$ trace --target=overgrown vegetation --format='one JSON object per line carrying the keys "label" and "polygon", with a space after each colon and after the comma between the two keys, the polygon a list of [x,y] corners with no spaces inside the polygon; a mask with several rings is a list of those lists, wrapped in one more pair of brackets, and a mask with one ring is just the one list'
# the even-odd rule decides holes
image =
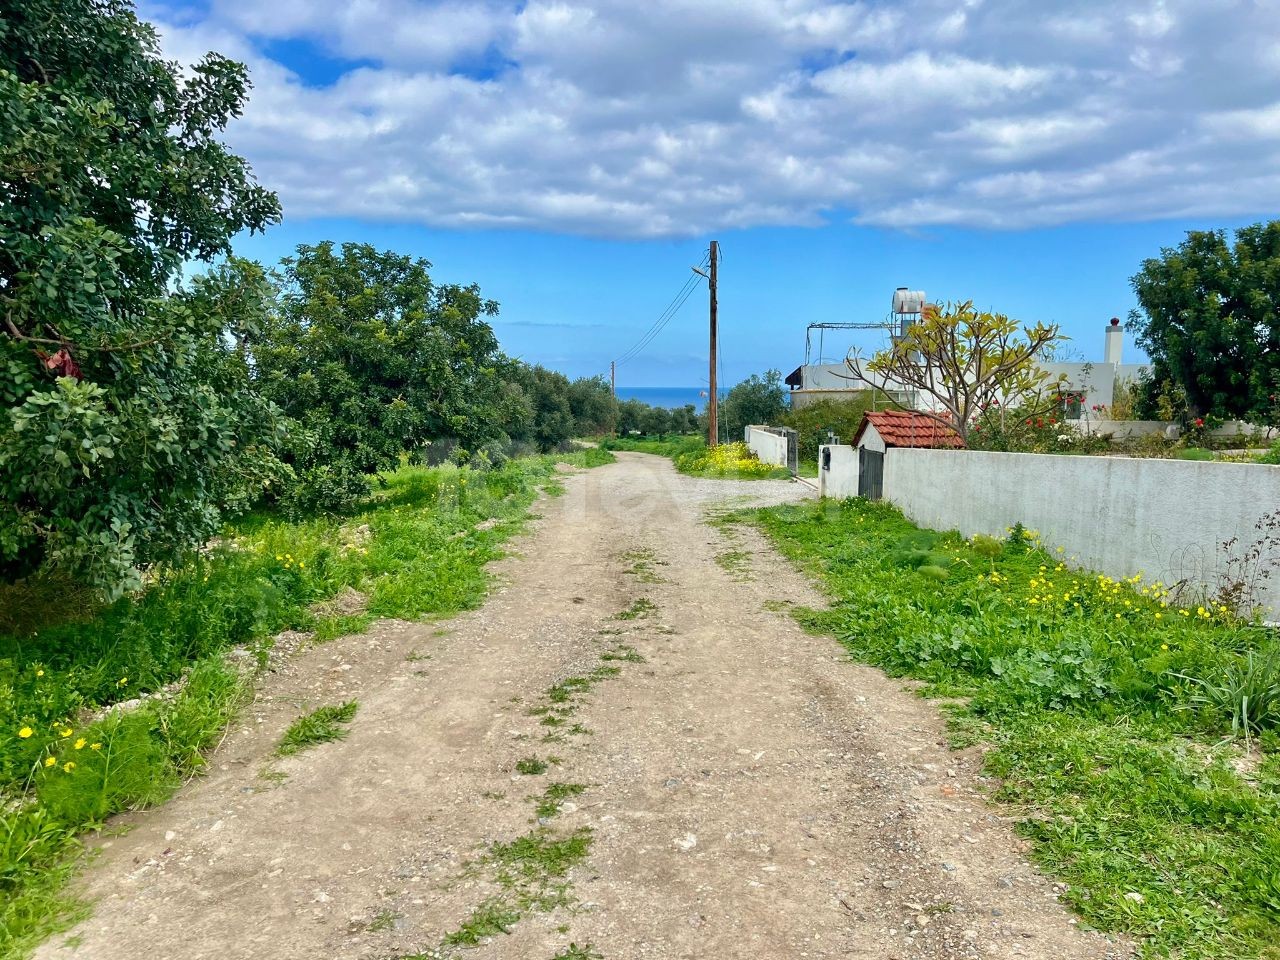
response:
{"label": "overgrown vegetation", "polygon": [[[1235,617],[1225,604],[1199,600],[1180,606],[1170,586],[1136,576],[1124,582],[1072,569],[1060,552],[1017,527],[1006,542],[917,529],[887,504],[854,501],[774,508],[753,514],[785,553],[826,582],[835,604],[829,611],[798,611],[803,624],[837,636],[856,658],[926,682],[925,694],[947,698],[958,743],[988,742],[987,770],[1002,780],[996,797],[1019,808],[1036,860],[1069,885],[1066,898],[1091,925],[1140,937],[1143,955],[1204,958],[1275,957],[1280,924],[1280,742],[1275,694],[1280,680],[1275,631]],[[1257,736],[1263,753],[1249,750],[1241,733]]]}
{"label": "overgrown vegetation", "polygon": [[[613,459],[595,449],[574,454],[521,459],[494,470],[406,467],[384,477],[384,483],[352,516],[291,523],[269,514],[254,515],[227,531],[217,545],[190,563],[164,571],[138,599],[123,598],[79,619],[0,634],[0,915],[0,955],[17,955],[75,916],[76,905],[60,891],[79,849],[76,834],[99,825],[114,812],[159,802],[204,764],[202,751],[216,742],[248,688],[252,667],[268,655],[272,635],[286,629],[314,631],[317,641],[361,629],[375,616],[411,619],[453,612],[479,604],[486,588],[485,566],[520,525],[539,487],[556,484],[556,460],[585,465]],[[358,613],[329,610],[321,602],[347,589],[368,600]],[[134,710],[111,710],[112,705],[146,695]],[[232,647],[245,655],[227,658]]]}

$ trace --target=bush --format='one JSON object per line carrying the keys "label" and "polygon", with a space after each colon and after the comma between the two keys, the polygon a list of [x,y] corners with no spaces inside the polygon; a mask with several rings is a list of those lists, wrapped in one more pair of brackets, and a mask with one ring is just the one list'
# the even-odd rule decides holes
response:
{"label": "bush", "polygon": [[280,497],[280,508],[286,518],[297,521],[307,517],[324,515],[339,516],[351,514],[369,495],[369,478],[349,461],[340,459],[331,463],[314,466],[304,470],[289,486]]}

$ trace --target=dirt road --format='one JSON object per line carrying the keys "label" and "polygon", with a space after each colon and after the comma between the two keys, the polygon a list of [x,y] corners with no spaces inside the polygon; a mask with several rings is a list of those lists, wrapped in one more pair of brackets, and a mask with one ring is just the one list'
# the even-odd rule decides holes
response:
{"label": "dirt road", "polygon": [[[937,710],[875,671],[850,663],[834,640],[803,634],[785,613],[786,605],[822,602],[753,531],[705,524],[708,510],[811,496],[801,483],[698,481],[677,475],[666,460],[624,453],[617,464],[570,477],[497,571],[502,582],[483,609],[440,624],[379,623],[370,633],[310,649],[265,682],[261,696],[214,757],[210,775],[188,786],[164,808],[130,818],[134,829],[106,843],[83,886],[98,903],[92,918],[44,946],[40,957],[259,960],[464,956],[482,960],[882,958],[955,957],[1098,958],[1127,956],[1123,947],[1077,928],[1049,882],[1028,865],[1009,824],[980,798],[979,758],[946,750]],[[348,738],[281,760],[271,757],[280,733],[305,707],[354,698],[361,704]]]}

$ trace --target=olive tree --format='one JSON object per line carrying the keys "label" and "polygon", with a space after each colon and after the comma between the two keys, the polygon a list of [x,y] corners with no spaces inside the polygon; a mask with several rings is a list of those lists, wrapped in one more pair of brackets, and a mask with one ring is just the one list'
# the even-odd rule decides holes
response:
{"label": "olive tree", "polygon": [[139,567],[174,556],[213,533],[232,489],[256,482],[277,427],[273,412],[248,389],[246,369],[225,329],[223,317],[205,294],[172,295],[183,264],[225,254],[235,233],[260,229],[279,218],[277,198],[256,183],[245,161],[227,150],[217,137],[243,106],[249,83],[244,66],[212,52],[185,71],[162,58],[155,34],[124,0],[26,0],[7,4],[0,20],[0,578],[13,579],[43,568],[60,568],[116,593],[139,583]]}

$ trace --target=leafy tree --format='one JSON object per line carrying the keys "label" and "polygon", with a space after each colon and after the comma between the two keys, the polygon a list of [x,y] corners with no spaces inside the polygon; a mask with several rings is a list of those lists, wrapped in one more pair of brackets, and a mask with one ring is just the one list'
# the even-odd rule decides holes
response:
{"label": "leafy tree", "polygon": [[671,410],[671,422],[670,429],[673,434],[687,434],[699,431],[699,418],[695,407],[692,403]]}
{"label": "leafy tree", "polygon": [[1155,405],[1153,398],[1171,383],[1185,393],[1188,418],[1210,416],[1268,419],[1280,384],[1280,219],[1239,229],[1230,244],[1225,231],[1190,231],[1179,247],[1162,249],[1160,257],[1145,260],[1132,282],[1141,310],[1130,314],[1139,341],[1153,361],[1147,406]]}
{"label": "leafy tree", "polygon": [[876,354],[868,363],[852,356],[847,363],[853,375],[888,393],[915,392],[930,401],[919,412],[955,429],[966,443],[973,421],[990,406],[1018,406],[1030,417],[1054,408],[1057,394],[1046,389],[1057,382],[1037,365],[1048,350],[1065,339],[1056,325],[1021,326],[1003,314],[976,311],[970,301],[942,309],[930,306],[889,349]]}
{"label": "leafy tree", "polygon": [[537,365],[532,366],[520,363],[516,365],[515,377],[529,400],[532,414],[528,429],[528,438],[534,441],[541,450],[547,451],[570,439],[575,431],[575,421],[570,402],[570,382],[564,375]]}
{"label": "leafy tree", "polygon": [[504,387],[511,365],[499,352],[494,331],[483,318],[497,313],[497,303],[483,299],[477,286],[436,285],[429,276],[430,263],[358,243],[299,245],[295,256],[283,260],[276,276],[281,288],[277,305],[258,340],[250,345],[260,390],[300,423],[313,442],[312,454],[298,458],[305,470],[324,465],[354,473],[394,469],[402,453],[418,454],[432,440],[451,439],[470,449],[501,435],[509,411],[528,413],[519,394]]}
{"label": "leafy tree", "polygon": [[618,405],[608,382],[602,375],[590,378],[579,378],[571,383],[569,389],[569,402],[575,425],[575,433],[580,436],[592,436],[613,432],[617,421]]}
{"label": "leafy tree", "polygon": [[645,425],[645,417],[648,409],[648,405],[636,399],[627,399],[619,403],[619,411],[617,425],[617,431],[620,435],[625,436],[634,432],[643,432]]}
{"label": "leafy tree", "polygon": [[778,424],[787,409],[786,393],[779,370],[770,370],[762,377],[755,373],[732,388],[720,406],[718,416],[721,429],[726,431],[730,441],[743,440],[745,426],[753,424]]}
{"label": "leafy tree", "polygon": [[168,558],[208,537],[219,525],[222,503],[258,480],[275,433],[273,413],[249,391],[244,363],[222,333],[232,318],[210,299],[212,287],[199,287],[189,297],[169,295],[183,263],[227,253],[233,234],[262,228],[280,217],[276,197],[256,184],[246,164],[216,139],[243,104],[248,86],[245,67],[212,52],[184,73],[161,57],[156,37],[124,0],[27,0],[6,4],[0,22],[0,578],[13,579],[43,568],[62,568],[114,593],[139,584],[139,567]]}
{"label": "leafy tree", "polygon": [[670,411],[666,408],[650,405],[646,410],[641,420],[641,428],[643,433],[660,439],[672,431],[672,416]]}

